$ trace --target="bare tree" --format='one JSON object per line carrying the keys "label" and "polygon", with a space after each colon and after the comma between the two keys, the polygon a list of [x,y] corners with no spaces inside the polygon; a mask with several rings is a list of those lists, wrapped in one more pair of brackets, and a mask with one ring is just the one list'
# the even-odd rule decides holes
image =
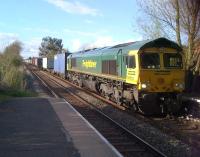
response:
{"label": "bare tree", "polygon": [[[200,38],[200,0],[166,0],[162,1],[158,0],[152,0],[148,1],[142,0],[138,1],[138,2],[140,6],[144,13],[150,17],[150,19],[155,19],[160,21],[161,25],[164,25],[163,30],[171,30],[176,36],[176,40],[179,45],[182,46],[182,42],[181,40],[185,35],[187,38],[187,45],[188,49],[186,53],[187,65],[191,64],[191,59],[194,53],[194,45],[196,40]],[[154,22],[154,20],[151,21]]]}
{"label": "bare tree", "polygon": [[[168,32],[172,32],[176,34],[177,41],[180,46],[183,44],[181,44],[180,29],[180,25],[179,21],[180,21],[179,9],[179,5],[178,0],[167,0],[163,1],[157,0],[152,0],[148,1],[148,4],[146,0],[142,0],[138,1],[138,3],[141,8],[144,12],[151,20],[153,22],[159,21],[162,27],[161,27],[163,31]],[[168,35],[171,36],[171,34]]]}
{"label": "bare tree", "polygon": [[193,55],[191,59],[190,69],[196,73],[200,74],[200,40],[197,40],[195,44],[195,49]]}
{"label": "bare tree", "polygon": [[182,46],[181,42],[181,38],[180,23],[180,11],[179,0],[172,0],[170,1],[172,5],[175,10],[176,16],[175,16],[176,30],[176,35],[177,43],[181,46]]}
{"label": "bare tree", "polygon": [[167,34],[162,23],[157,19],[150,17],[149,18],[149,19],[145,21],[140,18],[138,18],[137,23],[139,27],[139,32],[142,33],[143,38],[146,39],[153,39],[161,37],[169,37],[169,34]]}
{"label": "bare tree", "polygon": [[188,51],[186,56],[187,58],[187,62],[189,66],[191,64],[192,56],[194,55],[194,51],[195,41],[199,39],[200,39],[200,35],[199,37],[200,31],[200,0],[180,0],[180,7],[181,25],[183,30],[187,35],[188,39]]}

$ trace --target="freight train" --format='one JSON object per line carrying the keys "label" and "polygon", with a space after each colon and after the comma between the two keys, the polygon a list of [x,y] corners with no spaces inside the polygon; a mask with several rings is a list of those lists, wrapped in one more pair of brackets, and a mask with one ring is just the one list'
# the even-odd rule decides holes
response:
{"label": "freight train", "polygon": [[[65,57],[61,57],[63,64],[57,63],[55,61],[61,54],[54,56],[54,72],[63,74],[65,78],[82,87],[85,87],[100,94],[104,97],[115,102],[119,105],[124,105],[129,107],[136,111],[139,111],[146,115],[153,114],[158,114],[175,113],[179,111],[182,106],[179,99],[181,94],[184,90],[185,74],[184,60],[182,50],[176,43],[165,38],[159,38],[157,39],[126,43],[108,47],[98,48],[90,50],[87,50],[65,55]],[[58,64],[62,66],[62,71],[58,70]]]}

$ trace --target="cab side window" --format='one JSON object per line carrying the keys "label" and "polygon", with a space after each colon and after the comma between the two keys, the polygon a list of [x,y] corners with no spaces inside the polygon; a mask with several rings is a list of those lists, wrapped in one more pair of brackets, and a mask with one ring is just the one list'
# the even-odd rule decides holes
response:
{"label": "cab side window", "polygon": [[135,57],[134,55],[132,56],[124,56],[125,59],[124,59],[126,67],[129,68],[134,68],[132,69],[136,68],[136,64]]}

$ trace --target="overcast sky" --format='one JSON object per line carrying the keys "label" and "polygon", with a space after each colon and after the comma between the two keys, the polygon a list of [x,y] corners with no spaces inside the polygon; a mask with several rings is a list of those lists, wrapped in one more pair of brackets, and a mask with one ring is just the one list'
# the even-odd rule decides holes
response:
{"label": "overcast sky", "polygon": [[141,35],[137,33],[134,27],[137,20],[138,8],[136,0],[65,0],[2,0],[0,7],[0,51],[7,45],[15,40],[20,40],[23,44],[24,48],[22,54],[23,57],[38,56],[38,49],[43,37],[49,36],[59,38],[63,40],[64,48],[67,48],[71,51],[77,51],[84,45],[95,46],[99,47],[119,43],[138,40],[142,39]]}

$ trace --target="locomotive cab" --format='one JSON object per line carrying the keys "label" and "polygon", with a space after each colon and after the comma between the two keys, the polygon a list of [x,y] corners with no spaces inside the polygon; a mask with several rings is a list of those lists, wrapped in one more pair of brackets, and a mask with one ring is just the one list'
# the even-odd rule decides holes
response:
{"label": "locomotive cab", "polygon": [[153,112],[164,113],[172,113],[177,112],[180,108],[180,104],[178,104],[178,97],[180,93],[184,91],[184,77],[183,56],[177,49],[169,48],[147,48],[143,49],[139,55],[139,72],[140,74],[138,80],[138,89],[139,93],[138,102],[140,108],[142,108],[143,112],[147,111],[149,112],[153,108]]}

